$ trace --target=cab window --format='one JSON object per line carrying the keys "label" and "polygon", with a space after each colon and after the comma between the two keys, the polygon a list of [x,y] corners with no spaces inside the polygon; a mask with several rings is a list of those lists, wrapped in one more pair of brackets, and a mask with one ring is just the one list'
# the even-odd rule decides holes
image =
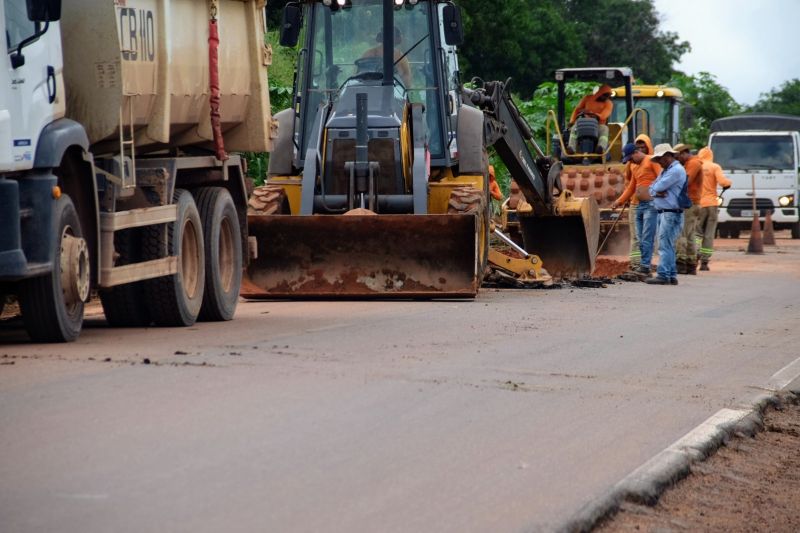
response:
{"label": "cab window", "polygon": [[3,0],[6,30],[6,42],[8,51],[11,52],[15,51],[21,42],[27,38],[35,34],[37,30],[37,24],[29,20],[27,15],[26,0]]}

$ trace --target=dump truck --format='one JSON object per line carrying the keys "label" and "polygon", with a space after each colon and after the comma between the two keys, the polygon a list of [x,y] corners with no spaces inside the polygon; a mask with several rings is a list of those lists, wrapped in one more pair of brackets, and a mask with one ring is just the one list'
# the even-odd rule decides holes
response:
{"label": "dump truck", "polygon": [[712,122],[710,129],[709,146],[713,150],[714,161],[721,166],[725,174],[733,183],[720,202],[718,231],[721,237],[738,238],[740,231],[750,229],[754,215],[765,220],[769,211],[775,230],[790,229],[792,239],[800,239],[800,139],[800,116],[762,113],[750,113],[721,118]]}
{"label": "dump truck", "polygon": [[596,241],[591,202],[573,200],[568,193],[557,194],[548,162],[539,161],[527,143],[530,134],[501,83],[470,92],[461,85],[456,51],[463,38],[460,10],[450,2],[427,0],[325,0],[287,3],[283,15],[281,45],[296,46],[303,28],[292,107],[275,114],[279,132],[270,158],[266,184],[253,192],[248,218],[252,254],[241,293],[249,298],[339,297],[474,298],[490,263],[499,260],[490,248],[491,216],[488,189],[488,146],[498,142],[509,168],[514,168],[532,208],[525,217],[526,249],[517,262],[501,260],[503,268],[535,277],[544,276],[549,264],[573,271],[590,271],[594,259],[591,240]]}
{"label": "dump truck", "polygon": [[7,37],[0,45],[4,59],[0,98],[0,296],[17,295],[27,333],[35,341],[72,341],[80,335],[86,302],[97,293],[109,324],[116,326],[187,326],[198,320],[230,320],[235,312],[246,253],[246,191],[243,159],[233,152],[270,150],[271,129],[263,0],[159,0],[73,0],[63,7],[60,0],[4,0],[0,23]]}

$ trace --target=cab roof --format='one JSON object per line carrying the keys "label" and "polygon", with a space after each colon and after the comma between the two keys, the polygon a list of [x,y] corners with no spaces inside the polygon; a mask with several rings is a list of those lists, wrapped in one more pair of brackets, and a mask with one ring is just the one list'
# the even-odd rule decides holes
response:
{"label": "cab roof", "polygon": [[[682,90],[676,88],[662,85],[634,85],[632,88],[632,93],[634,97],[658,97],[683,98]],[[626,92],[625,86],[623,85],[614,89],[616,96],[625,96]],[[659,91],[663,93],[659,95]]]}
{"label": "cab roof", "polygon": [[623,83],[629,79],[632,83],[633,77],[632,69],[628,67],[587,67],[585,68],[563,68],[555,71],[555,80],[559,82],[572,82],[576,81],[593,82],[612,84]]}

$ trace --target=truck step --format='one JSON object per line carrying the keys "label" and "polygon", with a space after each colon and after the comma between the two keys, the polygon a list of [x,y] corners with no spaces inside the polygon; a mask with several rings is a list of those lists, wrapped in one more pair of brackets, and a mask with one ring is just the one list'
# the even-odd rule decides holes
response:
{"label": "truck step", "polygon": [[177,219],[177,208],[174,204],[154,207],[141,208],[111,213],[101,213],[101,232],[112,232],[135,227],[139,227],[172,222]]}
{"label": "truck step", "polygon": [[168,275],[175,274],[178,270],[178,260],[177,255],[163,258],[111,268],[102,268],[100,274],[100,286],[106,288],[146,279],[150,279]]}

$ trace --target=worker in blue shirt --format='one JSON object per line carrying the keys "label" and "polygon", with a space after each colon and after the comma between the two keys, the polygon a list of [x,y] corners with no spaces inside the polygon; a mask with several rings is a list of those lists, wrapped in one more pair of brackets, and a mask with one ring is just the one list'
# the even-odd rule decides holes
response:
{"label": "worker in blue shirt", "polygon": [[676,262],[676,242],[682,230],[683,224],[683,210],[680,206],[678,198],[683,187],[687,180],[687,176],[683,167],[677,159],[677,153],[668,143],[656,145],[652,159],[664,169],[659,177],[650,185],[649,192],[654,197],[653,204],[658,214],[659,259],[656,277],[647,279],[645,283],[663,285],[678,285]]}

